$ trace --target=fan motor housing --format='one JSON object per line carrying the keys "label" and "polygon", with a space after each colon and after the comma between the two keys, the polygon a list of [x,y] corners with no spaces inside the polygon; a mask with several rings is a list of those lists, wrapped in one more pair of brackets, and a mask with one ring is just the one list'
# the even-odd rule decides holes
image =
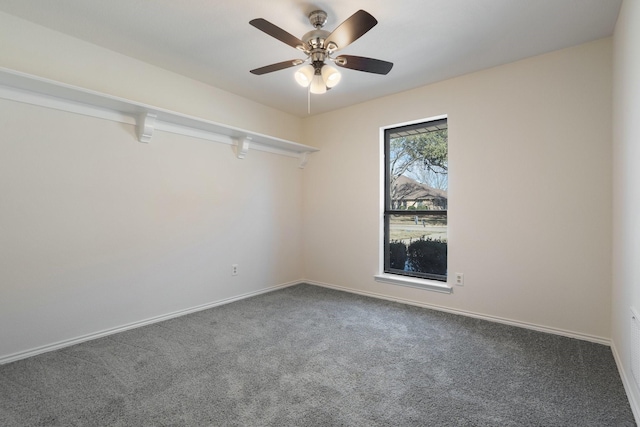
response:
{"label": "fan motor housing", "polygon": [[308,32],[303,36],[302,40],[308,45],[310,49],[325,49],[325,41],[327,37],[331,34],[328,31],[320,29],[316,29]]}

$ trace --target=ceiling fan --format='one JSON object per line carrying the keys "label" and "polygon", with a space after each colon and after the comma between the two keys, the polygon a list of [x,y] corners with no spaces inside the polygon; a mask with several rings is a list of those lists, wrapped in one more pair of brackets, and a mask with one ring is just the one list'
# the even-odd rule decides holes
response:
{"label": "ceiling fan", "polygon": [[372,73],[386,75],[393,68],[393,63],[371,58],[347,55],[332,56],[338,51],[346,47],[363,35],[376,25],[378,21],[370,14],[363,10],[359,10],[341,24],[332,32],[327,31],[322,29],[327,20],[327,12],[320,10],[315,10],[308,15],[309,21],[315,29],[308,32],[300,39],[262,18],[251,20],[250,24],[256,28],[306,54],[306,59],[294,59],[273,64],[251,70],[251,74],[260,75],[300,65],[309,62],[309,64],[302,67],[295,73],[295,79],[302,87],[309,87],[310,92],[316,94],[322,94],[339,83],[341,76],[337,69],[324,62],[331,61],[339,67]]}

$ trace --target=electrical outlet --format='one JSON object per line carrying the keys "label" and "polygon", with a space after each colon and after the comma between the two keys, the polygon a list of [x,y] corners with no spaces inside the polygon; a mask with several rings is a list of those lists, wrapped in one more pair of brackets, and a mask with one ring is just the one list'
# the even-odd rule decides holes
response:
{"label": "electrical outlet", "polygon": [[455,273],[455,284],[459,286],[464,286],[464,274],[462,273]]}
{"label": "electrical outlet", "polygon": [[232,268],[231,275],[234,276],[238,275],[238,264],[232,264]]}

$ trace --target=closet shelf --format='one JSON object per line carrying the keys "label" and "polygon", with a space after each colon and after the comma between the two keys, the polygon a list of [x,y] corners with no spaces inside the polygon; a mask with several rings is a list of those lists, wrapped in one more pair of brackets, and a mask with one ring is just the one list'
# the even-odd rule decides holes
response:
{"label": "closet shelf", "polygon": [[163,131],[200,138],[234,146],[239,160],[247,156],[249,150],[258,150],[298,158],[301,169],[307,164],[309,154],[318,151],[316,148],[290,141],[218,123],[208,120],[160,108],[28,74],[0,67],[0,98],[31,104],[134,125],[137,127],[138,141],[148,143],[152,140],[155,131]]}

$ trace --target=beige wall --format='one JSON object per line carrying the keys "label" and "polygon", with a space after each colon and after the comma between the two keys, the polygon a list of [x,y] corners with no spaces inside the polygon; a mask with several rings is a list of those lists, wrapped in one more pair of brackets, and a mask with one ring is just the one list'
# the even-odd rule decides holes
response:
{"label": "beige wall", "polygon": [[[0,246],[0,357],[205,304],[298,280],[303,276],[301,253],[301,172],[296,159],[252,150],[244,161],[236,158],[230,146],[158,131],[150,144],[139,143],[133,126],[0,99],[0,128],[2,132],[0,175],[2,242]],[[231,277],[231,264],[239,264],[240,275]]]}
{"label": "beige wall", "polygon": [[[611,226],[611,42],[610,38],[456,78],[305,120],[305,143],[322,149],[312,159],[304,173],[304,253],[306,277],[311,281],[511,320],[603,340],[610,337]],[[449,295],[374,282],[374,276],[379,271],[381,147],[379,127],[441,115],[449,116],[449,271],[465,273],[465,287],[458,287]]]}
{"label": "beige wall", "polygon": [[620,367],[636,417],[640,421],[640,391],[633,378],[630,365],[630,356],[632,349],[630,325],[631,307],[640,312],[640,171],[638,167],[640,163],[640,83],[637,78],[640,74],[640,1],[625,0],[619,16],[614,37],[614,69],[613,138],[614,142],[613,159],[613,277],[612,334],[613,348],[620,362]]}
{"label": "beige wall", "polygon": [[[253,150],[241,161],[228,145],[156,131],[150,144],[138,143],[134,126],[0,99],[0,326],[0,359],[41,347],[179,311],[300,280],[303,276],[301,252],[301,173],[297,159]],[[0,66],[26,72],[286,139],[300,140],[301,120],[225,92],[0,13]],[[231,264],[239,264],[239,276],[231,277]]]}

